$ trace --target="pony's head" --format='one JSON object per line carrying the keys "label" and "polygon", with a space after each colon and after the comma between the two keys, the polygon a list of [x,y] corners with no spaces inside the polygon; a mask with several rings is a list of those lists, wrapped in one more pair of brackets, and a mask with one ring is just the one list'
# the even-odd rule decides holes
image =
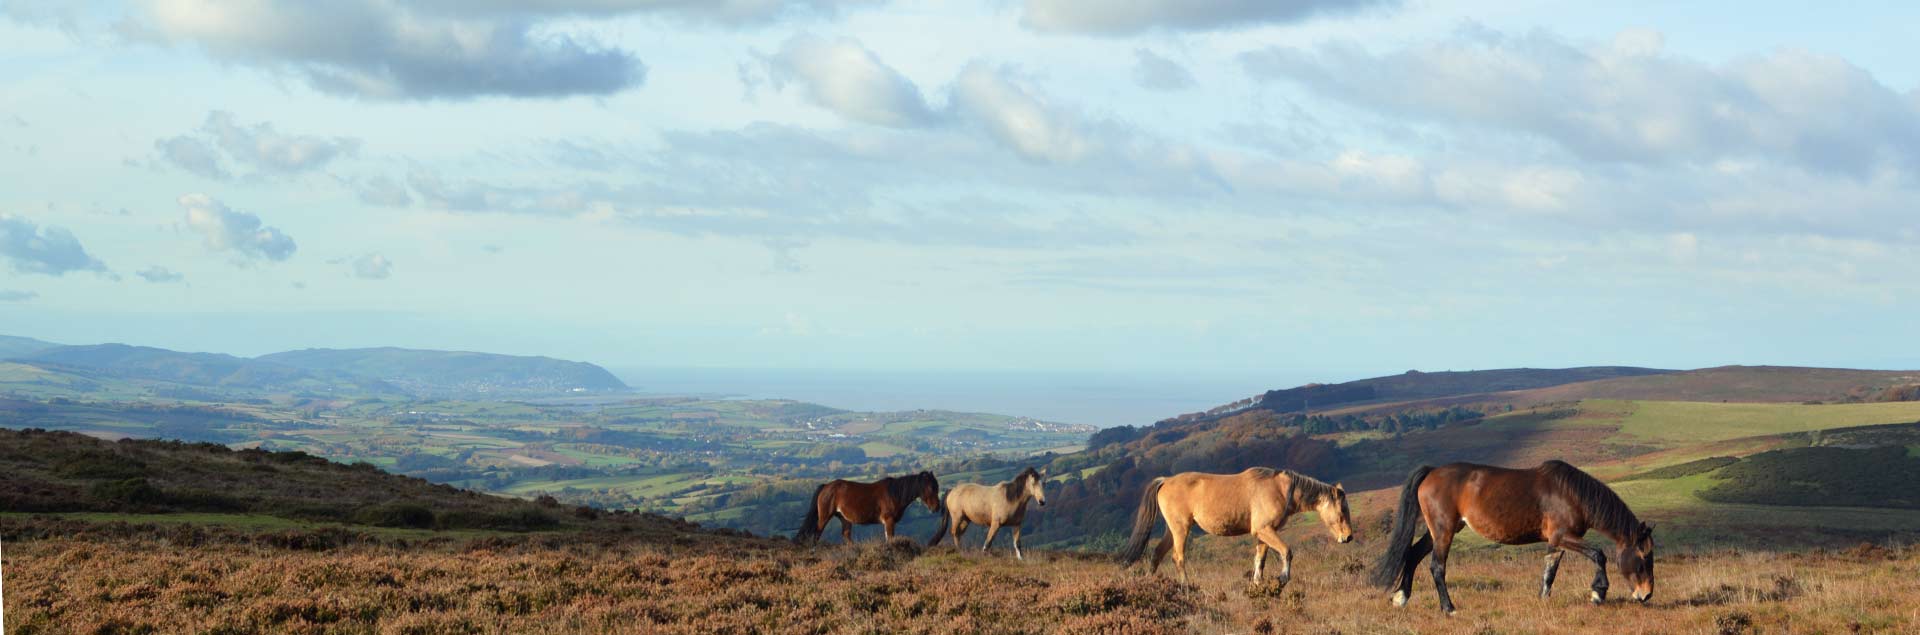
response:
{"label": "pony's head", "polygon": [[1622,536],[1625,540],[1619,547],[1617,554],[1618,568],[1632,586],[1632,596],[1634,600],[1645,603],[1652,597],[1654,590],[1654,555],[1653,524],[1641,522],[1632,537]]}
{"label": "pony's head", "polygon": [[929,471],[924,471],[914,476],[917,499],[931,511],[937,513],[942,510],[940,487],[936,477]]}
{"label": "pony's head", "polygon": [[1315,510],[1317,515],[1338,543],[1349,543],[1354,539],[1346,493],[1342,485],[1335,484],[1317,501]]}
{"label": "pony's head", "polygon": [[1036,470],[1030,466],[1017,477],[1021,482],[1023,490],[1023,494],[1032,498],[1042,506],[1047,505],[1043,487],[1047,473],[1045,469]]}

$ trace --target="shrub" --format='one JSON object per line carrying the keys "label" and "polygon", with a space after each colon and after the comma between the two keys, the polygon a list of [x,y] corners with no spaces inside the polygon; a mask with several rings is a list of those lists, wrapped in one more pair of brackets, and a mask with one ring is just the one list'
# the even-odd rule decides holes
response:
{"label": "shrub", "polygon": [[1720,456],[1696,460],[1655,469],[1626,477],[1622,481],[1641,480],[1664,480],[1680,478],[1713,471],[1732,464],[1738,463],[1740,459],[1728,456]]}
{"label": "shrub", "polygon": [[145,478],[132,478],[122,480],[99,482],[90,488],[89,493],[95,498],[117,504],[137,506],[144,505],[159,505],[164,503],[165,498],[162,492],[149,484]]}
{"label": "shrub", "polygon": [[145,477],[145,464],[136,460],[109,455],[88,454],[61,461],[54,466],[54,474],[63,478],[86,479],[103,479],[122,480]]}
{"label": "shrub", "polygon": [[395,527],[427,529],[436,526],[436,517],[431,510],[421,505],[402,503],[393,503],[362,508],[353,515],[354,523],[384,527]]}

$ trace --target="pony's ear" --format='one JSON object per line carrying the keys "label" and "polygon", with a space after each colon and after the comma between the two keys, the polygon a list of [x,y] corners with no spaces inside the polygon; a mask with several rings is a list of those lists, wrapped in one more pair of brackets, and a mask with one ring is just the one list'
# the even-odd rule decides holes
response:
{"label": "pony's ear", "polygon": [[1043,467],[1036,472],[1041,476],[1045,477],[1048,473],[1048,467]]}

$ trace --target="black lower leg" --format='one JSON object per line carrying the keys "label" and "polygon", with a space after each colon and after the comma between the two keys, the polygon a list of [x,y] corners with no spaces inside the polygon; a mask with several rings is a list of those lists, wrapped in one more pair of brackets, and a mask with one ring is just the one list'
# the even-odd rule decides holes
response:
{"label": "black lower leg", "polygon": [[1445,612],[1450,614],[1455,611],[1455,606],[1451,600],[1446,580],[1446,566],[1444,556],[1436,553],[1430,566],[1430,572],[1434,580],[1435,590],[1439,600],[1441,609]]}
{"label": "black lower leg", "polygon": [[1603,603],[1606,597],[1609,585],[1606,570],[1606,556],[1601,550],[1588,546],[1583,546],[1582,551],[1595,565],[1595,576],[1591,588],[1590,600],[1595,604]]}
{"label": "black lower leg", "polygon": [[1403,563],[1403,568],[1400,574],[1398,590],[1404,599],[1410,597],[1415,576],[1420,563],[1431,553],[1433,546],[1431,536],[1427,535],[1422,537],[1410,546]]}

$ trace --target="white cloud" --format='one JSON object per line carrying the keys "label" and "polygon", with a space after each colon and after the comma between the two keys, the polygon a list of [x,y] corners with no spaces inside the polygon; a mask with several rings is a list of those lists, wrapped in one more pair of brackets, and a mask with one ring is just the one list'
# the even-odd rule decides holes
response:
{"label": "white cloud", "polygon": [[1149,30],[1198,31],[1298,22],[1318,15],[1348,13],[1374,7],[1395,5],[1399,0],[1026,0],[1022,20],[1027,27],[1041,31],[1115,36],[1133,34]]}
{"label": "white cloud", "polygon": [[184,280],[184,275],[161,266],[155,265],[136,272],[134,274],[150,283],[164,283],[179,282]]}
{"label": "white cloud", "polygon": [[967,65],[956,80],[953,96],[954,107],[981,124],[996,139],[1022,156],[1032,160],[1061,163],[1079,160],[1094,144],[1080,128],[1074,116],[1050,107],[1016,81],[1003,69],[994,69],[983,63],[975,62]]}
{"label": "white cloud", "polygon": [[315,136],[281,134],[269,123],[239,124],[232,113],[212,110],[201,127],[194,132],[156,141],[155,145],[164,160],[190,172],[210,178],[223,179],[229,175],[222,163],[220,152],[229,160],[251,168],[257,173],[289,174],[319,169],[338,157],[355,154],[360,144],[357,139],[342,137],[332,139]]}
{"label": "white cloud", "polygon": [[194,44],[216,59],[291,73],[324,93],[371,99],[463,99],[484,96],[555,97],[610,94],[641,84],[646,69],[633,54],[558,32],[528,16],[490,15],[477,11],[441,11],[398,0],[340,0],[320,3],[294,0],[141,0],[126,29],[137,36],[172,44]]}
{"label": "white cloud", "polygon": [[202,235],[204,246],[213,251],[235,251],[245,259],[287,260],[298,248],[293,239],[277,228],[264,226],[262,220],[254,214],[236,211],[205,194],[193,193],[180,196],[177,203],[186,211],[186,227]]}
{"label": "white cloud", "polygon": [[415,4],[441,11],[466,14],[485,13],[526,16],[561,15],[606,16],[630,13],[654,14],[692,22],[737,27],[766,25],[780,20],[835,17],[849,9],[886,4],[886,0],[417,0]]}
{"label": "white cloud", "polygon": [[237,124],[231,112],[215,111],[209,114],[202,131],[212,136],[232,159],[263,170],[283,172],[296,172],[319,168],[339,156],[352,154],[357,151],[359,140],[350,138],[337,138],[329,139],[315,136],[285,135],[277,132],[270,123],[262,122],[249,125]]}
{"label": "white cloud", "polygon": [[1580,46],[1543,31],[1514,37],[1482,28],[1465,28],[1446,40],[1378,54],[1352,42],[1335,42],[1312,49],[1278,46],[1242,55],[1242,64],[1255,78],[1292,80],[1357,106],[1393,114],[1507,130],[1547,139],[1581,159],[1651,163],[1691,162],[1712,163],[1731,158],[1760,157],[1817,170],[1865,176],[1886,165],[1905,170],[1920,164],[1920,103],[1881,84],[1870,73],[1841,59],[1797,50],[1781,50],[1716,66],[1664,53],[1658,33],[1642,30],[1625,31],[1605,45]]}
{"label": "white cloud", "polygon": [[1166,92],[1184,90],[1192,87],[1197,83],[1187,68],[1172,60],[1145,48],[1135,50],[1136,60],[1133,70],[1133,79],[1136,84],[1146,89]]}
{"label": "white cloud", "polygon": [[384,176],[377,176],[355,184],[355,191],[359,200],[368,204],[387,207],[405,207],[413,202],[406,186],[391,178]]}
{"label": "white cloud", "polygon": [[372,280],[385,279],[391,276],[393,265],[391,261],[382,254],[365,254],[353,259],[350,263],[353,274],[356,278]]}
{"label": "white cloud", "polygon": [[0,258],[5,258],[15,272],[60,276],[70,272],[81,271],[107,272],[105,265],[88,253],[75,236],[66,228],[50,225],[43,227],[23,217],[0,214]]}
{"label": "white cloud", "polygon": [[918,127],[929,123],[935,118],[916,85],[855,40],[848,38],[828,40],[804,33],[790,38],[777,53],[764,58],[776,88],[794,80],[802,85],[810,101],[850,119],[888,127]]}
{"label": "white cloud", "polygon": [[160,154],[161,159],[191,173],[211,179],[226,179],[229,175],[222,165],[217,152],[213,147],[196,138],[183,135],[155,141],[155,148]]}

